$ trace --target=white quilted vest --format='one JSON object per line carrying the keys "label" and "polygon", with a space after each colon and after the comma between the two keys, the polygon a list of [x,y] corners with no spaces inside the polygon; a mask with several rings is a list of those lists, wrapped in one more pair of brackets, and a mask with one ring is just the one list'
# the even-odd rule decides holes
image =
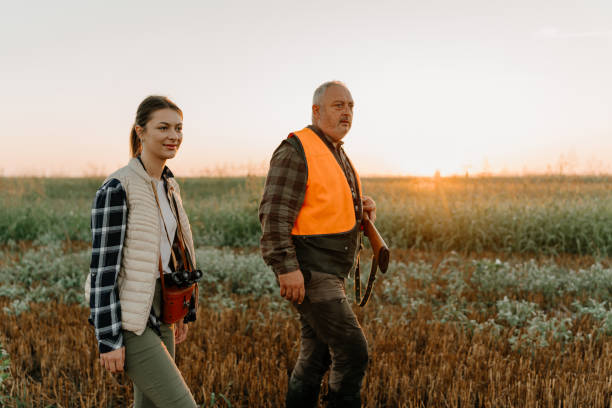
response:
{"label": "white quilted vest", "polygon": [[[128,164],[109,176],[107,180],[113,178],[118,179],[126,192],[128,209],[126,234],[124,240],[118,281],[122,328],[140,335],[144,332],[152,304],[156,280],[159,276],[158,262],[160,254],[160,239],[163,226],[160,221],[159,211],[155,199],[152,182],[156,181],[145,170],[137,158],[132,158]],[[182,204],[179,187],[174,178],[168,178],[168,200],[174,209],[172,198],[176,200],[178,211],[178,215],[183,232],[183,239],[195,265],[195,252],[190,225]],[[88,304],[91,286],[90,282],[91,274],[89,274],[85,285],[85,297]]]}

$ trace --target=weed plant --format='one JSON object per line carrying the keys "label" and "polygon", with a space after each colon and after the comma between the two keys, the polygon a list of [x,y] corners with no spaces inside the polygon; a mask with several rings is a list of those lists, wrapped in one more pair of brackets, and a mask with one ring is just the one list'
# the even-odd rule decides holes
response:
{"label": "weed plant", "polygon": [[[381,278],[374,295],[383,317],[385,305],[399,305],[402,310],[401,317],[405,323],[422,308],[430,309],[435,321],[451,324],[472,331],[511,329],[510,344],[516,344],[521,339],[531,347],[548,344],[547,336],[553,336],[556,341],[565,343],[582,340],[584,335],[577,326],[582,319],[589,318],[597,335],[609,335],[612,330],[612,269],[596,263],[587,268],[574,270],[552,263],[539,264],[534,261],[502,261],[495,259],[469,260],[451,252],[435,266],[424,261],[408,262],[393,261],[386,275]],[[0,296],[10,300],[3,313],[18,315],[29,310],[30,303],[56,301],[69,304],[83,302],[83,283],[89,268],[89,251],[67,252],[57,243],[53,242],[26,251],[21,257],[0,267]],[[205,272],[200,287],[201,300],[207,307],[218,310],[240,308],[243,303],[236,304],[233,294],[254,300],[265,297],[268,305],[274,310],[289,311],[287,303],[277,297],[278,287],[273,273],[264,263],[258,253],[203,247],[196,250],[199,267]],[[352,278],[346,283],[349,297],[353,296]],[[362,269],[369,270],[367,262]]]}

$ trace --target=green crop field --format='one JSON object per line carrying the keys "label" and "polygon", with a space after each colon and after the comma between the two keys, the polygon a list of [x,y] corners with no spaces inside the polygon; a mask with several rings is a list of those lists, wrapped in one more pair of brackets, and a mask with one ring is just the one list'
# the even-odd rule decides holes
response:
{"label": "green crop field", "polygon": [[[575,178],[551,177],[521,178],[456,178],[435,180],[418,178],[386,179],[365,179],[364,191],[376,199],[381,216],[377,224],[389,245],[395,248],[469,252],[491,251],[495,252],[597,255],[612,256],[612,195],[610,191],[610,177]],[[7,179],[0,179],[0,243],[31,241],[44,237],[55,240],[89,241],[89,209],[94,195],[102,180],[98,179]],[[211,178],[181,180],[184,201],[191,220],[194,236],[200,246],[257,247],[260,231],[257,210],[264,182],[264,178]]]}
{"label": "green crop field", "polygon": [[[368,339],[371,358],[362,393],[366,407],[612,407],[612,177],[505,177],[501,178],[396,178],[363,180],[364,192],[377,200],[378,212],[377,226],[391,248],[392,262],[387,274],[379,276],[372,300],[363,310],[354,306]],[[49,179],[5,178],[0,180],[0,406],[114,407],[127,406],[132,398],[130,382],[124,377],[113,377],[99,367],[93,329],[87,323],[88,308],[83,303],[82,288],[89,266],[89,213],[92,199],[102,179]],[[260,233],[257,210],[265,179],[255,178],[180,179],[184,203],[191,220],[199,264],[204,271],[199,318],[190,331],[188,340],[177,348],[177,363],[201,406],[281,407],[288,375],[297,357],[298,323],[293,308],[278,296],[274,277],[257,252]],[[352,297],[352,279],[347,280],[347,293]],[[369,270],[365,253],[362,270]]]}

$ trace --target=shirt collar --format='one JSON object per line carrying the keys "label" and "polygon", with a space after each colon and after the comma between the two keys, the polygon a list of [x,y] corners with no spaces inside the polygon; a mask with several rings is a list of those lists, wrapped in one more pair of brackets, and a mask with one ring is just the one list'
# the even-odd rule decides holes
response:
{"label": "shirt collar", "polygon": [[337,142],[335,147],[334,144],[331,140],[321,129],[314,125],[309,125],[308,128],[309,128],[315,132],[326,144],[329,148],[338,150],[343,146],[344,142],[341,140]]}
{"label": "shirt collar", "polygon": [[[164,168],[162,172],[162,179],[174,178],[174,176],[170,169],[166,166],[164,166]],[[146,172],[146,168],[139,154],[137,157],[137,158],[140,163]]]}

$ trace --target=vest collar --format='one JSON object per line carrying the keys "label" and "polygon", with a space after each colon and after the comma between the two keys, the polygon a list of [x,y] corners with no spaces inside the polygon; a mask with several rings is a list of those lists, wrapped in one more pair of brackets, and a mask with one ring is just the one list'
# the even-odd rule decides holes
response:
{"label": "vest collar", "polygon": [[[146,171],[139,157],[135,157],[129,160],[128,167],[133,171],[139,176],[147,182],[152,181],[158,181],[151,177]],[[162,179],[167,179],[175,177],[167,166],[165,166],[162,175]]]}

